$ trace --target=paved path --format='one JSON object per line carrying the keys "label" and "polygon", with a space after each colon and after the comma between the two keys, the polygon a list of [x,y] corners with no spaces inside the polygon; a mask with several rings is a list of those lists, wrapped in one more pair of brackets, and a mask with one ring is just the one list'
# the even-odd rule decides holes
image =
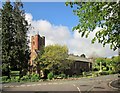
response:
{"label": "paved path", "polygon": [[[11,93],[13,93],[13,91],[33,91],[32,92],[33,93],[40,93],[37,91],[42,91],[44,93],[44,92],[47,93],[44,91],[50,91],[50,93],[54,93],[56,91],[63,91],[61,92],[65,91],[67,92],[68,90],[68,93],[74,92],[81,93],[83,90],[86,93],[86,92],[89,93],[91,91],[104,91],[104,93],[107,91],[116,92],[119,90],[111,89],[113,88],[109,87],[109,82],[119,78],[116,76],[118,75],[106,75],[108,76],[103,76],[91,78],[82,78],[78,80],[68,80],[54,81],[42,82],[22,83],[11,83],[1,85],[3,86],[2,90],[6,92],[5,93],[8,91],[12,91]],[[32,93],[30,92],[28,92],[28,93]]]}

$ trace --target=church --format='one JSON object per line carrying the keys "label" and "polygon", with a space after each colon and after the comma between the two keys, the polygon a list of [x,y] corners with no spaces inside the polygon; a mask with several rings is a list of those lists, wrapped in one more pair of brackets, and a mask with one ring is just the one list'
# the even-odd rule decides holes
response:
{"label": "church", "polygon": [[[74,75],[74,74],[78,75],[83,72],[85,72],[83,71],[87,72],[92,70],[92,60],[85,57],[80,56],[76,56],[73,54],[69,54],[68,58],[66,58],[73,61],[73,63],[70,68],[71,69],[66,70],[66,74],[70,75]],[[38,34],[37,34],[31,37],[31,49],[30,62],[29,63],[31,68],[33,68],[35,66],[34,61],[40,51],[41,51],[42,47],[46,46],[45,45],[45,38],[43,35],[42,37]]]}

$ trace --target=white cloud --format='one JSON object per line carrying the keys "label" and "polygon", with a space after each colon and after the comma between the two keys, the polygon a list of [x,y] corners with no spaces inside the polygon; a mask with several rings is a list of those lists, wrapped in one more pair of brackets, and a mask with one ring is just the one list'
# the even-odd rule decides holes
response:
{"label": "white cloud", "polygon": [[70,53],[74,53],[75,54],[80,55],[84,53],[87,57],[94,56],[100,56],[107,57],[115,55],[117,55],[117,51],[115,51],[115,52],[109,49],[109,45],[105,46],[107,47],[102,47],[102,45],[97,43],[93,44],[91,44],[91,41],[97,31],[101,29],[102,28],[98,28],[98,27],[91,33],[90,34],[88,38],[81,38],[81,34],[76,31],[72,34],[70,32],[69,28],[67,26],[59,25],[56,26],[56,25],[50,23],[49,21],[40,19],[41,20],[35,20],[31,19],[33,18],[31,14],[30,13],[26,13],[26,20],[28,20],[28,22],[32,24],[33,29],[30,29],[30,34],[28,35],[34,35],[38,33],[42,36],[45,36],[46,42],[45,41],[46,46],[52,44],[59,44],[64,45],[64,44],[68,46],[69,50]]}

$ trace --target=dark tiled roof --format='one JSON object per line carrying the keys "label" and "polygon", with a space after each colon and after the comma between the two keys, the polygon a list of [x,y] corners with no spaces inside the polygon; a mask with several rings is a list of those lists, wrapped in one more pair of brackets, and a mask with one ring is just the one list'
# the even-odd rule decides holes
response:
{"label": "dark tiled roof", "polygon": [[72,55],[68,55],[70,56],[66,59],[68,59],[76,61],[88,62],[92,62],[90,59],[78,56]]}

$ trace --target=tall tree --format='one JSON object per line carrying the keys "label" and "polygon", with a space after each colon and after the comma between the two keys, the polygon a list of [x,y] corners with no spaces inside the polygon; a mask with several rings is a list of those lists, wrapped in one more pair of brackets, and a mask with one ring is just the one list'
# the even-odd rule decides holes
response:
{"label": "tall tree", "polygon": [[2,71],[7,70],[8,77],[10,78],[10,69],[13,70],[15,70],[16,67],[19,71],[20,69],[20,76],[22,76],[22,74],[23,70],[27,69],[28,59],[29,61],[29,50],[27,38],[27,32],[29,27],[27,21],[25,19],[25,15],[23,10],[20,9],[23,7],[23,6],[21,2],[15,2],[13,5],[15,6],[13,7],[11,3],[8,1],[9,2],[5,2],[3,6],[2,13],[2,59],[3,67],[6,68]]}
{"label": "tall tree", "polygon": [[22,77],[22,71],[23,71],[28,68],[27,65],[28,67],[29,54],[29,50],[27,38],[27,32],[29,28],[28,22],[25,20],[25,14],[23,10],[22,11],[23,6],[22,2],[15,2],[14,5],[14,9],[13,16],[15,21],[15,25],[14,28],[15,32],[16,32],[14,37],[15,43],[15,50],[16,52],[14,57],[18,60],[16,60],[18,64],[17,63],[19,70],[20,68],[20,74]]}
{"label": "tall tree", "polygon": [[66,2],[67,7],[69,5],[70,5],[72,9],[74,6],[74,11],[73,9],[74,14],[78,16],[79,20],[79,24],[73,28],[73,30],[77,30],[81,34],[82,38],[84,36],[88,37],[89,33],[93,31],[97,26],[101,28],[103,28],[99,31],[98,31],[92,41],[93,44],[97,39],[98,41],[98,42],[103,44],[104,47],[106,44],[110,44],[111,49],[116,50],[119,48],[120,48],[120,15],[119,17],[120,13],[120,8],[119,10],[120,5],[120,1],[118,2]]}
{"label": "tall tree", "polygon": [[8,78],[10,78],[10,67],[13,57],[12,52],[14,51],[12,51],[14,47],[14,40],[13,36],[14,38],[13,34],[15,31],[13,27],[14,27],[14,25],[13,20],[14,22],[13,15],[13,8],[11,4],[9,3],[11,2],[6,2],[3,6],[3,8],[1,12],[2,13],[1,18],[2,16],[2,30],[1,29],[0,31],[2,31],[2,37],[1,36],[2,44],[2,61],[3,71],[6,70],[7,71],[6,75],[7,73]]}

